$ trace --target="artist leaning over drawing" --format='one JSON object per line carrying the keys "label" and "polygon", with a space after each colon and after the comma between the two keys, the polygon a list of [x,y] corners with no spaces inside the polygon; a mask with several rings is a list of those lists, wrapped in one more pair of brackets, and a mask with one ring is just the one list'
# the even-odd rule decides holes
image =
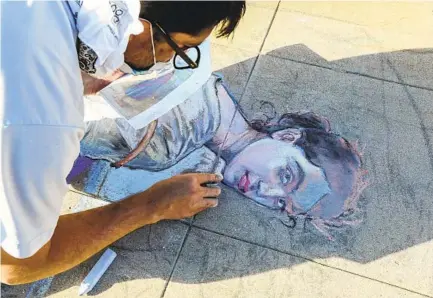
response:
{"label": "artist leaning over drawing", "polygon": [[[121,202],[79,213],[59,216],[62,200],[68,189],[65,180],[79,152],[79,143],[84,134],[83,111],[83,84],[79,68],[88,74],[83,74],[85,92],[95,92],[120,76],[119,68],[128,72],[138,69],[147,69],[157,62],[167,62],[174,54],[174,49],[182,50],[199,45],[208,37],[214,27],[218,26],[220,36],[228,36],[233,32],[245,10],[245,3],[241,1],[190,2],[138,1],[83,1],[1,1],[2,40],[1,47],[2,74],[1,147],[0,207],[1,217],[1,281],[8,284],[26,283],[62,272],[80,263],[121,237],[139,227],[165,219],[184,218],[218,204],[216,198],[221,189],[200,186],[205,182],[220,181],[219,176],[212,174],[194,174],[178,176],[156,184],[147,191],[133,196]],[[156,63],[150,70],[159,70],[168,65]],[[161,28],[169,34],[174,43],[169,44]],[[105,79],[95,81],[88,75],[95,75]],[[193,68],[196,61],[185,61]]]}
{"label": "artist leaning over drawing", "polygon": [[[339,135],[331,131],[330,123],[326,119],[311,112],[297,113],[287,113],[272,121],[268,118],[260,120],[247,121],[240,109],[236,109],[237,102],[227,91],[218,75],[213,75],[203,87],[187,100],[158,119],[158,124],[147,147],[124,166],[158,173],[158,175],[149,174],[148,186],[164,177],[164,172],[173,173],[181,172],[182,160],[194,151],[204,146],[217,154],[220,150],[223,166],[217,168],[224,174],[224,183],[259,204],[286,212],[294,221],[301,216],[327,236],[331,237],[327,227],[345,226],[357,222],[349,214],[356,210],[358,198],[365,184],[360,154],[355,146]],[[126,155],[141,139],[149,128],[134,130],[124,118],[106,119],[88,122],[81,146],[81,154],[94,159],[103,159],[114,162]],[[239,111],[233,119],[234,111]]]}

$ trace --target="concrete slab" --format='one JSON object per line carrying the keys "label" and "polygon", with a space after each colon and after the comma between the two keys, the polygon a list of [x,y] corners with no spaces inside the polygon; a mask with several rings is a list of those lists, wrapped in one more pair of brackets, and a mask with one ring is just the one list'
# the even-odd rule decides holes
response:
{"label": "concrete slab", "polygon": [[[245,92],[242,105],[249,117],[253,117],[258,110],[261,101],[268,101],[274,104],[281,111],[313,110],[321,115],[327,116],[332,113],[337,114],[344,113],[356,118],[361,109],[379,117],[384,117],[392,122],[397,121],[412,125],[433,128],[433,105],[431,99],[433,95],[432,91],[397,84],[361,76],[313,66],[295,62],[271,56],[260,56],[252,75],[248,87]],[[338,122],[330,118],[331,122]]]}
{"label": "concrete slab", "polygon": [[433,70],[429,67],[433,60],[433,42],[430,37],[433,32],[433,19],[430,13],[433,8],[433,3],[343,2],[286,2],[282,1],[264,46],[264,52],[276,56],[364,74],[395,81],[403,80],[405,83],[428,88],[433,88],[433,84],[430,79],[433,74]]}
{"label": "concrete slab", "polygon": [[[134,232],[116,242],[109,247],[118,253],[118,256],[96,286],[89,294],[96,297],[160,297],[172,268],[175,259],[186,232],[187,226],[183,224],[174,222],[162,222],[155,225],[145,227]],[[100,254],[85,262],[77,267],[55,277],[48,294],[49,297],[73,297],[77,296],[79,285],[83,279],[95,263],[100,255]]]}
{"label": "concrete slab", "polygon": [[422,296],[375,281],[320,265],[292,256],[197,229],[193,229],[188,237],[179,259],[178,263],[164,297],[306,297],[420,297]]}
{"label": "concrete slab", "polygon": [[266,8],[271,9],[276,9],[280,1],[266,0],[262,0],[258,1],[254,0],[246,0],[247,5],[258,7]]}
{"label": "concrete slab", "polygon": [[433,202],[431,198],[433,187],[432,129],[425,128],[433,123],[430,112],[433,105],[432,92],[358,76],[346,74],[271,57],[261,57],[243,99],[242,106],[251,119],[258,110],[261,99],[274,104],[277,115],[298,110],[310,110],[328,118],[334,131],[353,141],[357,139],[364,148],[365,165],[369,173],[370,186],[366,190],[360,203],[359,217],[364,217],[364,221],[359,227],[352,229],[334,229],[335,241],[329,241],[303,222],[298,222],[294,229],[288,228],[288,218],[281,214],[256,205],[231,190],[225,189],[218,208],[206,212],[197,216],[194,224],[221,233],[277,249],[301,255],[329,265],[377,279],[429,295],[433,295],[433,268],[424,268],[426,263],[433,263]]}
{"label": "concrete slab", "polygon": [[252,70],[257,54],[249,51],[220,45],[216,44],[212,44],[211,49],[211,56],[216,58],[212,62],[213,71],[223,74],[225,79],[229,83],[230,89],[233,93],[242,94],[244,90],[248,77]]}
{"label": "concrete slab", "polygon": [[61,208],[61,213],[62,215],[65,214],[73,213],[76,207],[79,203],[80,202],[83,195],[72,191],[68,191],[68,192],[63,200],[63,204]]}
{"label": "concrete slab", "polygon": [[392,191],[389,195],[393,200],[387,200],[388,195],[383,192],[375,195],[375,190],[368,190],[360,204],[362,222],[358,227],[336,228],[330,230],[335,240],[329,241],[309,224],[299,220],[294,228],[290,228],[291,223],[285,214],[270,210],[264,207],[260,206],[229,189],[225,189],[221,197],[218,208],[197,215],[194,225],[227,235],[315,260],[317,262],[410,289],[423,294],[433,296],[433,268],[425,265],[433,262],[433,238],[431,230],[432,224],[429,213],[432,209],[428,194],[432,192],[424,190],[423,194],[416,196],[410,207],[403,208],[408,198],[400,192]]}
{"label": "concrete slab", "polygon": [[216,38],[215,33],[212,37],[212,43],[247,50],[257,54],[258,53],[263,42],[274,15],[275,9],[264,7],[259,7],[255,5],[247,4],[247,8],[245,16],[241,21],[233,36],[228,38]]}
{"label": "concrete slab", "polygon": [[5,284],[1,284],[1,297],[6,298],[22,298],[26,297],[26,293],[30,290],[31,284],[20,285],[16,286],[10,286]]}
{"label": "concrete slab", "polygon": [[[350,2],[341,2],[311,1],[307,2],[297,1],[281,1],[280,6],[280,10],[298,12],[327,19],[332,19],[342,23],[378,28],[393,29],[398,30],[402,33],[413,33],[414,29],[419,30],[425,27],[429,27],[433,21],[429,12],[433,7],[432,3],[428,2],[374,2],[366,3],[361,1],[349,3]],[[433,28],[428,28],[425,30],[430,30]],[[423,32],[418,32],[418,34],[423,34]]]}

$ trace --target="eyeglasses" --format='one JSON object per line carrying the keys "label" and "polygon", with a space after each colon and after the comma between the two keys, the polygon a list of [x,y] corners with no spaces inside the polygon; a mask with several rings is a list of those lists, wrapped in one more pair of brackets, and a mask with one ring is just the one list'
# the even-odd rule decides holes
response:
{"label": "eyeglasses", "polygon": [[187,48],[189,49],[182,49],[177,45],[160,25],[158,22],[151,22],[159,31],[165,40],[176,53],[173,60],[174,68],[177,69],[190,69],[188,68],[194,69],[198,67],[200,60],[201,53],[198,46]]}

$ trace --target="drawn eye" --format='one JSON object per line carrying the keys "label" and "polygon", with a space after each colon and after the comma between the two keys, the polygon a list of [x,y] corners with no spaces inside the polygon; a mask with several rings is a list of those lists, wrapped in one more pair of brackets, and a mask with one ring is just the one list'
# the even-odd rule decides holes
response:
{"label": "drawn eye", "polygon": [[284,199],[279,199],[278,202],[278,207],[283,210],[284,208],[285,210],[286,204],[286,203]]}
{"label": "drawn eye", "polygon": [[292,177],[291,171],[287,168],[283,170],[281,174],[281,182],[285,185],[287,185],[290,181],[291,183]]}

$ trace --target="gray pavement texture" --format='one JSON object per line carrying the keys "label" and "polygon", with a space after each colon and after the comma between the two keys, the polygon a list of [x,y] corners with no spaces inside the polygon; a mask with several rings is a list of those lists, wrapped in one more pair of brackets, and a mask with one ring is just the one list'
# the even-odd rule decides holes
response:
{"label": "gray pavement texture", "polygon": [[[119,256],[89,296],[106,297],[433,297],[433,40],[433,3],[301,2],[268,2],[248,2],[247,15],[232,40],[213,40],[214,69],[224,74],[229,85],[239,100],[248,117],[253,117],[261,100],[273,103],[278,113],[303,110],[310,110],[329,118],[334,130],[350,140],[358,140],[364,150],[364,160],[370,184],[363,194],[360,203],[364,220],[358,227],[343,229],[332,242],[300,223],[288,229],[285,216],[257,205],[225,187],[218,207],[184,221],[163,222],[137,230],[110,246]],[[65,212],[105,204],[95,197],[125,194],[125,189],[119,190],[103,184],[117,179],[104,162],[97,165],[94,187],[83,189],[84,182],[76,184],[65,200]],[[46,295],[50,297],[75,297],[81,281],[97,260],[96,256],[77,267],[55,277]],[[30,285],[9,287],[2,285],[2,297],[25,297]],[[124,170],[118,179],[129,179]],[[130,174],[138,180],[140,173]]]}

